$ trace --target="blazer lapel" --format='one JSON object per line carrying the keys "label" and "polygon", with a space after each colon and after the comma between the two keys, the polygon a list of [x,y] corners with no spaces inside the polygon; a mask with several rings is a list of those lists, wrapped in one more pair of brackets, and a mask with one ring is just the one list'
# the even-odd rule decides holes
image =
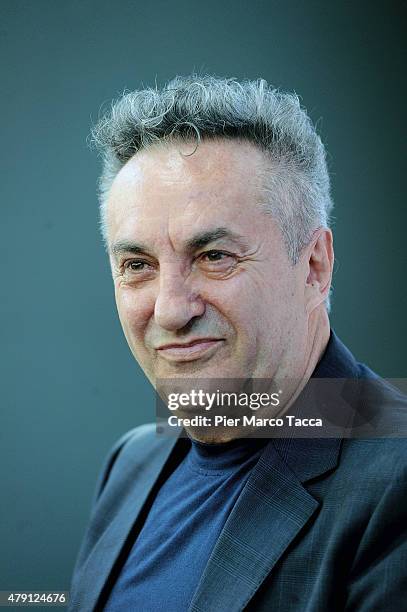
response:
{"label": "blazer lapel", "polygon": [[[341,439],[274,439],[266,447],[248,479],[243,490],[224,527],[208,562],[190,606],[190,612],[206,612],[210,610],[240,611],[244,608],[293,540],[319,507],[319,503],[307,491],[301,483],[336,466]],[[305,454],[319,459],[310,463],[304,460]]]}
{"label": "blazer lapel", "polygon": [[[128,495],[114,519],[97,542],[92,551],[80,570],[80,577],[75,588],[74,597],[71,599],[69,609],[93,610],[97,608],[97,601],[108,579],[110,573],[124,546],[127,538],[150,492],[166,463],[178,438],[155,440],[155,446],[147,462],[144,455],[135,460],[133,465],[128,465],[129,477]],[[138,478],[136,488],[133,484]],[[123,490],[119,493],[123,495]]]}

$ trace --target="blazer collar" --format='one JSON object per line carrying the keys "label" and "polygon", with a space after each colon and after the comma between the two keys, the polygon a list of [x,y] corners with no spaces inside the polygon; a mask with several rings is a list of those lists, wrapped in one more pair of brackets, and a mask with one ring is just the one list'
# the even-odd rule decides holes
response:
{"label": "blazer collar", "polygon": [[359,374],[359,365],[353,355],[341,341],[336,334],[333,329],[331,329],[328,343],[323,354],[312,375],[313,378],[340,378],[347,379],[358,378]]}

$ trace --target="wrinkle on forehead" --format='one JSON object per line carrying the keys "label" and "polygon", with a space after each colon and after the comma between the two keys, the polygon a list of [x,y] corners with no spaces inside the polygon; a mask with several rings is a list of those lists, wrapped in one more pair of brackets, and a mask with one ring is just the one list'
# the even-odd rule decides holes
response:
{"label": "wrinkle on forehead", "polygon": [[239,214],[245,216],[252,205],[259,201],[260,171],[264,169],[265,157],[258,147],[250,143],[219,139],[201,142],[196,151],[190,156],[184,156],[181,143],[163,146],[155,145],[138,153],[129,160],[115,178],[109,195],[108,224],[113,231],[137,231],[137,225],[143,224],[143,233],[150,230],[157,236],[165,227],[171,236],[181,233],[184,237],[189,233],[216,219],[221,220],[223,224],[234,219]]}

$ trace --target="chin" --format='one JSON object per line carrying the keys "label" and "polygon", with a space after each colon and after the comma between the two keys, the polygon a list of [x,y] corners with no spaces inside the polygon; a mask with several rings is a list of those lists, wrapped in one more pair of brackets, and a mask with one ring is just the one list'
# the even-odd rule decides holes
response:
{"label": "chin", "polygon": [[240,378],[247,375],[242,375],[241,369],[234,367],[236,368],[219,367],[219,365],[215,363],[201,363],[197,360],[183,363],[172,364],[165,368],[161,368],[155,372],[156,379],[163,378],[196,378],[207,379]]}

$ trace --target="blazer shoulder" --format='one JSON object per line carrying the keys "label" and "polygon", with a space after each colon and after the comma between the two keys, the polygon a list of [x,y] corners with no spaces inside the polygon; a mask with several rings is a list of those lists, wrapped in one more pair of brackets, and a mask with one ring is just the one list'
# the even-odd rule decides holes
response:
{"label": "blazer shoulder", "polygon": [[341,457],[342,455],[342,460],[347,459],[356,463],[357,458],[358,468],[361,478],[365,478],[369,473],[374,472],[378,473],[385,480],[389,477],[399,477],[403,475],[407,476],[407,439],[403,437],[384,438],[352,438],[343,440]]}

